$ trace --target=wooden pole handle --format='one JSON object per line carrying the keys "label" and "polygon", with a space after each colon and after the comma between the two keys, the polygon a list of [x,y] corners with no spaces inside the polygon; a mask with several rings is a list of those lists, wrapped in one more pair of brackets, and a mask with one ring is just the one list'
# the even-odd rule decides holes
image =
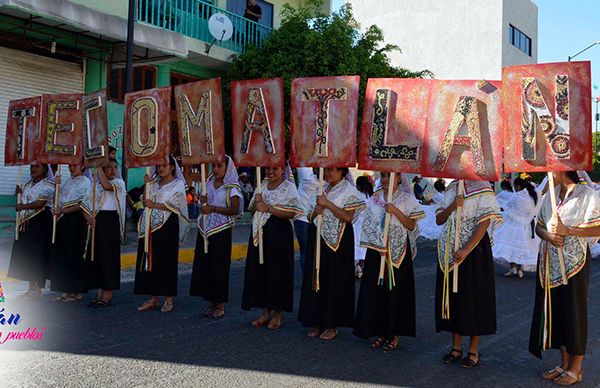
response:
{"label": "wooden pole handle", "polygon": [[[319,280],[320,272],[321,241],[322,219],[322,215],[317,215],[317,222],[316,242],[315,262],[315,278],[314,287],[315,291],[320,291],[320,284]],[[323,182],[324,168],[320,167],[319,172],[318,195],[323,195]]]}
{"label": "wooden pole handle", "polygon": [[[206,214],[202,214],[202,220],[204,232],[203,238],[204,248],[204,253],[206,254],[208,253],[207,220],[207,216]],[[207,195],[206,182],[206,172],[205,163],[201,164],[201,181],[202,195]],[[201,206],[204,206],[204,203],[202,203]]]}
{"label": "wooden pole handle", "polygon": [[[455,238],[454,241],[454,252],[461,248],[460,245],[460,230],[462,226],[462,206],[458,206],[456,210]],[[453,270],[453,293],[458,293],[458,279],[459,265],[455,263]],[[464,195],[464,180],[458,180],[457,196]]]}
{"label": "wooden pole handle", "polygon": [[[259,264],[264,264],[264,258],[263,241],[262,218],[262,213],[257,211],[259,220],[258,225],[259,229],[258,232],[259,243],[258,241],[259,255]],[[262,193],[262,185],[261,168],[256,166],[257,186],[257,193]]]}

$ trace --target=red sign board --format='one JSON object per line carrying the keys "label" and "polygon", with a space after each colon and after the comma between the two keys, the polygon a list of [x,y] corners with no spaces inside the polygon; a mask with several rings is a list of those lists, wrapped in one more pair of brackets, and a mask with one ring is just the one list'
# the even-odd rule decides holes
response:
{"label": "red sign board", "polygon": [[7,121],[4,164],[8,166],[32,164],[35,161],[37,152],[37,141],[40,137],[41,111],[41,96],[9,101]]}

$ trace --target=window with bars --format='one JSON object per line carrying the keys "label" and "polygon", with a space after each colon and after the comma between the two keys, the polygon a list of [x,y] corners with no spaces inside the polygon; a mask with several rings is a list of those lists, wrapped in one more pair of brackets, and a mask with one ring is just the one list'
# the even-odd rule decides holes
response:
{"label": "window with bars", "polygon": [[[107,79],[108,99],[112,101],[123,103],[124,102],[125,86],[125,68],[115,68],[113,69],[109,69]],[[137,91],[154,88],[156,87],[156,68],[152,66],[138,66],[134,68],[134,74],[133,91]]]}

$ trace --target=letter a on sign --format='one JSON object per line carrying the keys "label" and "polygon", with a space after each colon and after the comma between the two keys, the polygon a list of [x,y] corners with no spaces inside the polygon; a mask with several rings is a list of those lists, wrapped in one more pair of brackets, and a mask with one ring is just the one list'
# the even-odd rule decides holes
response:
{"label": "letter a on sign", "polygon": [[150,166],[167,163],[170,150],[170,107],[171,87],[163,87],[126,94],[125,99],[126,110],[125,115],[124,150],[125,164],[128,168]]}
{"label": "letter a on sign", "polygon": [[509,172],[526,171],[545,171],[588,170],[592,168],[591,113],[591,83],[590,62],[568,62],[534,65],[526,65],[503,68],[503,75],[506,118],[504,161],[505,171]]}
{"label": "letter a on sign", "polygon": [[41,97],[32,97],[30,98],[10,101],[8,109],[5,149],[5,157],[4,161],[5,165],[19,165],[30,164],[35,161],[37,149],[36,144],[40,136],[41,104]]}
{"label": "letter a on sign", "polygon": [[82,94],[57,94],[53,95],[42,95],[41,135],[38,147],[39,152],[37,158],[38,163],[81,165],[83,160],[83,153],[81,148],[82,136]]}
{"label": "letter a on sign", "polygon": [[356,165],[356,121],[358,106],[358,91],[360,79],[357,75],[336,77],[298,78],[293,80],[291,95],[291,150],[290,161],[293,166],[323,167],[328,166],[335,166],[340,167]]}
{"label": "letter a on sign", "polygon": [[424,152],[426,158],[423,167],[423,175],[427,176],[474,180],[499,180],[502,154],[503,129],[502,84],[498,81],[432,81],[429,102]]}
{"label": "letter a on sign", "polygon": [[421,173],[423,139],[425,130],[430,80],[424,79],[368,79],[362,118],[362,124],[358,163],[360,169],[369,170],[416,173]]}
{"label": "letter a on sign", "polygon": [[231,85],[232,101],[232,113],[234,156],[235,163],[239,166],[260,166],[267,167],[284,166],[284,139],[283,82],[281,78],[238,81],[232,81]]}
{"label": "letter a on sign", "polygon": [[174,86],[174,91],[177,110],[179,135],[182,164],[187,165],[195,165],[222,161],[224,157],[224,129],[222,108],[221,85],[221,78],[216,78]]}

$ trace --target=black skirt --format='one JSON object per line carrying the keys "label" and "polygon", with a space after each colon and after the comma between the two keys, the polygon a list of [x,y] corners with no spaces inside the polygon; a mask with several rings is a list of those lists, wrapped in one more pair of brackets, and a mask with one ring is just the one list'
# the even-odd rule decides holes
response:
{"label": "black skirt", "polygon": [[[588,248],[584,267],[575,275],[569,279],[567,285],[551,288],[552,328],[550,339],[551,348],[558,349],[562,346],[566,346],[566,351],[571,355],[585,355],[587,339],[588,323],[588,314],[587,310],[590,272],[590,253]],[[541,285],[538,277],[536,277],[535,303],[530,334],[529,347],[530,352],[537,357],[542,358],[542,347],[543,335],[542,316],[544,300],[544,290]]]}
{"label": "black skirt", "polygon": [[381,253],[371,249],[367,250],[358,300],[355,324],[353,332],[356,336],[366,339],[370,337],[379,336],[390,338],[397,335],[415,337],[416,329],[415,283],[414,279],[413,264],[409,246],[407,252],[399,268],[393,268],[395,285],[390,291],[389,284],[389,279],[386,266],[385,283],[381,285],[377,284],[379,275]]}
{"label": "black skirt", "polygon": [[151,233],[150,247],[152,258],[152,266],[151,271],[146,271],[142,266],[144,254],[144,238],[139,239],[136,266],[134,289],[134,294],[152,295],[159,296],[177,296],[179,238],[179,222],[177,214],[171,213],[168,219],[161,228]]}
{"label": "black skirt", "polygon": [[487,232],[478,244],[462,263],[459,267],[458,293],[452,293],[454,272],[449,272],[450,308],[450,320],[442,319],[442,295],[444,274],[436,261],[437,271],[435,303],[436,332],[445,331],[465,336],[491,335],[496,333],[496,310],[495,287],[495,277],[492,252],[489,236]]}
{"label": "black skirt", "polygon": [[63,214],[57,223],[56,236],[55,244],[52,250],[51,263],[51,290],[56,292],[69,293],[80,293],[86,291],[83,283],[83,278],[84,274],[83,270],[85,246],[87,237],[88,227],[82,211],[78,211],[73,213]]}
{"label": "black skirt", "polygon": [[120,254],[120,219],[117,211],[99,211],[96,216],[94,259],[92,262],[91,251],[91,238],[88,246],[88,250],[86,260],[84,264],[85,272],[85,289],[120,290],[120,284],[121,259]]}
{"label": "black skirt", "polygon": [[7,276],[11,278],[32,282],[43,288],[46,280],[50,275],[50,251],[52,231],[52,215],[48,207],[21,226],[22,229],[19,233],[19,239],[14,242]]}
{"label": "black skirt", "polygon": [[231,261],[232,245],[232,230],[229,228],[208,237],[208,253],[204,253],[204,239],[200,233],[198,233],[196,243],[190,289],[190,295],[195,296],[199,296],[212,303],[225,303],[228,301],[229,289],[229,277]]}
{"label": "black skirt", "polygon": [[242,300],[242,309],[247,310],[254,308],[265,308],[277,311],[293,311],[294,248],[293,231],[291,221],[271,215],[263,228],[263,242],[264,264],[259,264],[259,248],[253,244],[252,235],[249,240],[245,270],[244,286]]}
{"label": "black skirt", "polygon": [[317,327],[323,329],[338,327],[354,327],[355,302],[354,241],[354,234],[352,224],[346,223],[338,250],[334,252],[321,237],[320,288],[318,292],[313,291],[315,253],[316,245],[316,227],[312,222],[309,227],[308,238],[301,298],[298,319],[306,327]]}

